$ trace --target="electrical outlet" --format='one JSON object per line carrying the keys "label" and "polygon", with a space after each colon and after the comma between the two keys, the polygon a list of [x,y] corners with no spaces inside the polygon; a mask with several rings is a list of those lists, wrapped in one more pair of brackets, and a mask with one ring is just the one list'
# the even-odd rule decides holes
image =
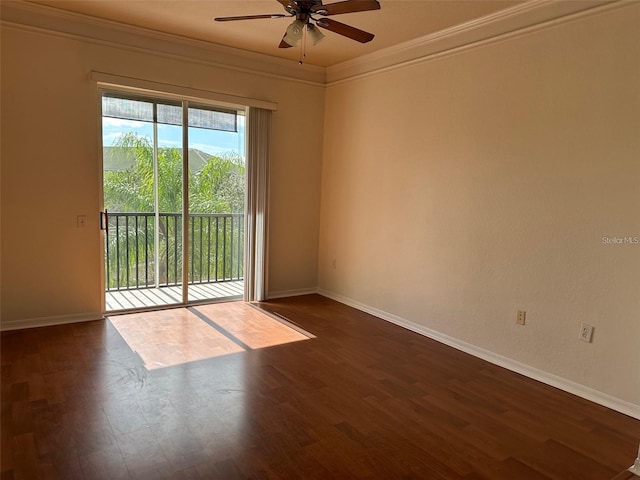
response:
{"label": "electrical outlet", "polygon": [[333,270],[334,268],[334,271],[337,267],[337,262],[335,258],[333,260],[332,258],[331,266]]}
{"label": "electrical outlet", "polygon": [[594,327],[585,323],[582,323],[580,329],[579,335],[579,339],[585,342],[590,343],[592,342]]}
{"label": "electrical outlet", "polygon": [[78,215],[77,218],[77,228],[86,228],[87,226],[87,216],[85,215]]}
{"label": "electrical outlet", "polygon": [[516,323],[520,325],[525,325],[526,321],[526,311],[520,311],[520,309],[517,313],[517,316]]}

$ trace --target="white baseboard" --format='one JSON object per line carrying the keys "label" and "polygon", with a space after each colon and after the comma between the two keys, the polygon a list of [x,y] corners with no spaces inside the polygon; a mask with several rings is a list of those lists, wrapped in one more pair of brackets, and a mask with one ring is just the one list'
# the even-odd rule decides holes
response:
{"label": "white baseboard", "polygon": [[0,331],[6,331],[41,327],[91,321],[104,319],[104,315],[99,312],[95,312],[91,313],[87,313],[67,315],[35,318],[29,319],[12,320],[0,322]]}
{"label": "white baseboard", "polygon": [[305,295],[314,294],[318,293],[318,289],[314,287],[314,288],[299,289],[282,291],[268,292],[266,299],[274,299],[288,297],[298,296]]}
{"label": "white baseboard", "polygon": [[640,447],[639,445],[638,454],[638,455],[634,462],[634,463],[628,470],[636,476],[640,477]]}
{"label": "white baseboard", "polygon": [[640,420],[640,406],[590,388],[544,371],[519,362],[441,333],[398,316],[367,305],[327,290],[318,289],[318,294],[365,312],[392,323],[489,362],[585,399]]}

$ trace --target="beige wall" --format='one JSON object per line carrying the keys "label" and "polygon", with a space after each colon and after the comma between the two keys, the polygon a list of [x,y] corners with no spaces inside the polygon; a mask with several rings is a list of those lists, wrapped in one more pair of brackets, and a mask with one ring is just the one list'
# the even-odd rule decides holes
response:
{"label": "beige wall", "polygon": [[[602,236],[640,236],[640,27],[640,3],[397,69],[329,86],[325,109],[319,272],[319,287],[332,294],[387,313],[622,400],[640,406],[640,245],[603,245]],[[579,341],[577,337],[581,321],[596,326],[592,345]],[[517,309],[527,311],[527,326],[515,324]]]}
{"label": "beige wall", "polygon": [[[92,70],[277,102],[272,145],[269,290],[279,292],[319,288],[348,300],[640,406],[640,245],[602,245],[602,236],[640,236],[638,189],[640,181],[640,65],[636,53],[640,44],[640,8],[637,4],[608,12],[328,87],[212,66],[205,61],[180,60],[98,42],[91,42],[2,25],[2,266],[2,322],[98,314],[100,310],[99,155],[96,86],[88,78]],[[597,327],[592,345],[577,341],[578,326],[584,321]],[[527,310],[527,326],[514,324],[517,309]],[[88,229],[75,228],[78,214],[89,215]]]}
{"label": "beige wall", "polygon": [[[322,128],[324,90],[322,86],[214,67],[203,62],[183,61],[158,55],[15,28],[2,26],[2,321],[90,315],[101,312],[99,207],[100,203],[99,134],[97,114],[97,86],[88,78],[91,70],[275,102],[279,110],[274,113],[272,143],[270,250],[269,289],[275,291],[314,288],[317,284],[317,266]],[[76,215],[88,215],[88,229],[76,229]]]}

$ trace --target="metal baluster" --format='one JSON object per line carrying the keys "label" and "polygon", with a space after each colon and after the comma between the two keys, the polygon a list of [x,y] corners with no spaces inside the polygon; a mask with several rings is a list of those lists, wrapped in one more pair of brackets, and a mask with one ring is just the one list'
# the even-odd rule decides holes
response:
{"label": "metal baluster", "polygon": [[215,277],[216,283],[218,280],[218,269],[219,247],[219,218],[217,215],[215,218],[216,229],[215,227],[216,234],[215,239]]}
{"label": "metal baluster", "polygon": [[194,261],[195,257],[194,246],[195,240],[194,236],[195,222],[195,218],[191,217],[190,216],[191,232],[190,238],[191,242],[190,257],[191,263],[191,268],[189,274],[192,283],[194,280]]}
{"label": "metal baluster", "polygon": [[178,228],[179,220],[178,216],[172,214],[171,217],[174,221],[173,231],[174,243],[173,241],[174,247],[174,252],[173,250],[174,258],[174,271],[173,284],[178,285],[180,281],[180,277],[178,273]]}
{"label": "metal baluster", "polygon": [[109,241],[109,235],[108,216],[105,221],[106,226],[105,235],[106,262],[106,286],[109,291],[111,289],[110,284],[110,272],[111,264],[110,260]]}
{"label": "metal baluster", "polygon": [[116,289],[120,291],[120,262],[119,243],[120,245],[119,236],[119,216],[115,216],[116,222],[116,278],[117,280],[116,285]]}
{"label": "metal baluster", "polygon": [[[178,252],[182,251],[178,247],[178,243],[182,243],[182,238],[178,238],[182,229],[182,215],[176,215],[173,219],[173,228],[176,233],[176,241],[172,243],[174,246],[173,259],[175,275],[176,285],[182,285],[182,280],[178,281],[178,279],[182,279],[182,275],[178,275]],[[180,225],[180,228],[177,226]]]}
{"label": "metal baluster", "polygon": [[137,289],[140,285],[140,275],[138,271],[138,267],[140,264],[138,257],[139,240],[138,239],[138,216],[137,214],[134,218],[136,219],[135,223],[136,227],[136,287]]}
{"label": "metal baluster", "polygon": [[229,280],[233,280],[233,215],[232,215],[228,218],[231,222],[231,235],[229,238],[229,260],[231,263],[230,273],[229,276]]}
{"label": "metal baluster", "polygon": [[179,285],[178,278],[181,278],[178,274],[178,250],[179,252],[178,245],[179,241],[178,237],[179,233],[178,226],[178,220],[181,219],[181,215],[174,215],[174,238],[175,236],[174,243],[174,275],[175,285]]}
{"label": "metal baluster", "polygon": [[171,273],[169,270],[169,226],[170,228],[169,221],[169,215],[166,215],[167,223],[164,240],[165,246],[165,252],[166,258],[165,263],[167,266],[167,271],[165,272],[166,280],[166,286],[169,286],[169,274]]}
{"label": "metal baluster", "polygon": [[226,268],[226,244],[227,222],[227,218],[225,215],[223,218],[223,258],[223,282],[226,278],[227,271]]}
{"label": "metal baluster", "polygon": [[211,216],[207,216],[207,221],[208,225],[207,236],[207,281],[210,282],[210,278],[211,248]]}
{"label": "metal baluster", "polygon": [[199,217],[200,223],[200,246],[199,244],[200,253],[199,258],[200,256],[200,265],[199,282],[202,283],[203,279],[203,217],[201,216]]}
{"label": "metal baluster", "polygon": [[148,271],[149,267],[148,262],[148,237],[149,239],[148,232],[148,216],[144,215],[145,231],[144,239],[145,247],[144,251],[145,261],[145,286],[146,288],[149,284],[148,277]]}
{"label": "metal baluster", "polygon": [[244,224],[242,215],[239,215],[238,218],[239,219],[238,226],[238,248],[237,252],[238,257],[237,268],[237,279],[240,279],[241,273],[241,266],[243,259],[242,236],[243,238],[243,226]]}
{"label": "metal baluster", "polygon": [[125,269],[126,275],[126,288],[128,289],[130,287],[130,283],[129,252],[129,216],[125,214],[125,249],[126,271]]}

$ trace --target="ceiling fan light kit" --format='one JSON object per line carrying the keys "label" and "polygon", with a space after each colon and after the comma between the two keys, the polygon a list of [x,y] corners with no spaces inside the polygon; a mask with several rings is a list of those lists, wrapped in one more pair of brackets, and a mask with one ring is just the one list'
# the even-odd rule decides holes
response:
{"label": "ceiling fan light kit", "polygon": [[[215,21],[230,21],[273,18],[295,17],[294,21],[288,26],[278,48],[288,48],[296,46],[300,40],[308,36],[314,46],[323,39],[324,35],[318,28],[323,28],[361,43],[369,42],[374,38],[373,34],[325,17],[334,15],[374,10],[380,10],[379,0],[345,0],[334,3],[323,5],[322,0],[277,0],[284,8],[288,15],[282,14],[263,14],[243,16],[221,17],[215,17]],[[315,18],[316,14],[324,18]],[[308,35],[304,36],[305,28]]]}
{"label": "ceiling fan light kit", "polygon": [[311,39],[312,43],[314,46],[318,44],[325,36],[319,29],[312,24],[308,24],[307,27],[307,34],[310,39]]}
{"label": "ceiling fan light kit", "polygon": [[288,26],[284,38],[283,36],[283,41],[292,47],[297,45],[301,38],[302,40],[304,24],[301,20],[296,19]]}

